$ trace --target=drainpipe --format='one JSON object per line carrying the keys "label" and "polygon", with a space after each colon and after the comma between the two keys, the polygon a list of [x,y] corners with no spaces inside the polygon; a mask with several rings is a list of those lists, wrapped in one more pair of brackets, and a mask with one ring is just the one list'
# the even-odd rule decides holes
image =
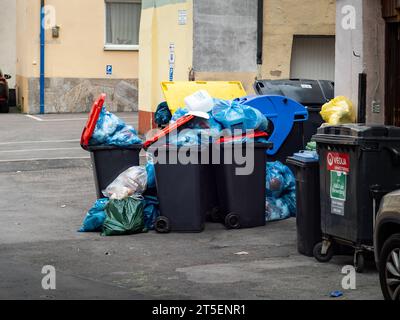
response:
{"label": "drainpipe", "polygon": [[258,0],[257,13],[257,65],[262,65],[263,61],[263,32],[264,16],[263,18],[264,10],[264,0]]}
{"label": "drainpipe", "polygon": [[45,32],[44,25],[45,11],[44,13],[45,0],[40,0],[41,2],[40,7],[41,12],[40,13],[40,114],[44,114],[45,110]]}
{"label": "drainpipe", "polygon": [[366,123],[366,119],[367,99],[367,74],[363,73],[359,73],[359,79],[358,100],[358,111],[357,122],[360,123],[364,124]]}

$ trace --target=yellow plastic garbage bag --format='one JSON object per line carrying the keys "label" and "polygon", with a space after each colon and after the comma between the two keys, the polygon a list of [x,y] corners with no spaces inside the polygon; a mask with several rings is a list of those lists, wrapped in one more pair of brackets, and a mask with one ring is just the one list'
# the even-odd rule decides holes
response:
{"label": "yellow plastic garbage bag", "polygon": [[320,113],[322,117],[325,122],[331,125],[337,125],[342,124],[351,123],[355,122],[355,116],[354,112],[353,103],[347,98],[343,96],[339,96],[324,105],[323,105],[322,109]]}

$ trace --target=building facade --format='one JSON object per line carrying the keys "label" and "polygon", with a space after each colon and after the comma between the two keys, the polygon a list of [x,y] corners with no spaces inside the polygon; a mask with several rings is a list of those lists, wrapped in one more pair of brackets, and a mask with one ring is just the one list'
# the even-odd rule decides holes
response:
{"label": "building facade", "polygon": [[141,0],[68,0],[45,0],[43,27],[45,27],[44,58],[42,62],[40,53],[41,0],[16,0],[17,33],[16,42],[16,82],[18,103],[24,113],[40,113],[40,64],[44,63],[44,113],[75,112],[87,112],[95,98],[104,91],[107,95],[107,105],[111,111],[136,111],[138,107],[138,42],[141,7]]}
{"label": "building facade", "polygon": [[[160,82],[171,80],[240,80],[249,94],[253,93],[254,79],[309,78],[335,80],[335,0],[305,0],[300,2],[295,0],[121,0],[45,0],[45,26],[44,59],[41,59],[41,0],[16,0],[16,83],[18,102],[24,113],[81,112],[88,111],[94,98],[102,92],[107,94],[107,103],[110,111],[140,111],[140,131],[144,132],[153,127],[155,109],[163,99]],[[41,87],[44,92],[44,111],[40,105]],[[44,61],[44,82],[41,86],[41,65]]]}
{"label": "building facade", "polygon": [[13,77],[8,81],[10,89],[15,88],[16,68],[16,0],[0,0],[0,5],[2,16],[3,17],[0,21],[0,69],[3,73],[8,74]]}
{"label": "building facade", "polygon": [[[225,1],[209,0],[144,0],[140,32],[139,77],[139,87],[140,131],[145,132],[154,126],[154,113],[158,104],[164,100],[159,82],[172,79],[176,81],[241,80],[248,94],[253,94],[253,83],[256,78],[262,79],[303,78],[335,80],[335,8],[336,4],[334,0],[305,1],[287,0],[229,0]],[[262,20],[258,13],[262,10]]]}
{"label": "building facade", "polygon": [[[400,84],[399,80],[400,68],[399,58],[400,54],[400,1],[396,0],[337,0],[337,21],[336,72],[336,95],[345,95],[351,98],[356,107],[363,106],[366,110],[366,122],[370,124],[383,124],[400,126]],[[366,93],[360,92],[359,74],[366,74]]]}

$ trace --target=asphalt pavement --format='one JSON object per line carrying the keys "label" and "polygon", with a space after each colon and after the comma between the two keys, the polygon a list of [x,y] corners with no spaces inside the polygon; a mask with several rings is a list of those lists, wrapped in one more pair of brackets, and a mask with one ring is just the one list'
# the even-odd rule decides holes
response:
{"label": "asphalt pavement", "polygon": [[[87,211],[95,200],[94,182],[88,154],[79,147],[79,139],[87,115],[50,115],[30,117],[18,114],[0,115],[0,272],[0,299],[224,299],[296,299],[330,299],[330,292],[340,290],[344,292],[343,300],[382,299],[377,272],[372,261],[368,265],[366,272],[356,276],[356,290],[343,290],[342,285],[342,267],[352,264],[352,256],[336,256],[331,263],[321,264],[314,259],[298,255],[296,245],[296,219],[273,223],[260,228],[228,231],[220,224],[207,224],[204,233],[192,234],[172,233],[165,236],[154,232],[130,236],[105,238],[96,233],[85,234],[77,232]],[[47,265],[55,266],[56,274],[56,290],[43,290],[42,285],[42,268]],[[123,119],[136,126],[137,114],[120,114]]]}
{"label": "asphalt pavement", "polygon": [[[90,158],[88,152],[84,151],[80,146],[80,137],[88,116],[87,114],[68,114],[28,115],[13,113],[9,114],[1,114],[0,119],[0,170],[9,170],[4,167],[10,168],[10,166],[16,168],[20,165],[23,169],[27,162],[31,162],[39,168],[47,168],[48,164],[53,167],[58,163],[65,161],[71,163],[75,162],[79,163]],[[138,118],[137,113],[117,113],[116,115],[120,117],[129,124],[137,128],[138,124]]]}

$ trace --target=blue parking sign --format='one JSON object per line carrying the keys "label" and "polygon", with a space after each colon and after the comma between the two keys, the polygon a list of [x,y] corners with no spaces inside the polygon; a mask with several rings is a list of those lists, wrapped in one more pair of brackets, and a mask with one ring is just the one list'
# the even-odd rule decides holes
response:
{"label": "blue parking sign", "polygon": [[112,71],[113,69],[112,65],[107,65],[106,68],[106,75],[112,75]]}

